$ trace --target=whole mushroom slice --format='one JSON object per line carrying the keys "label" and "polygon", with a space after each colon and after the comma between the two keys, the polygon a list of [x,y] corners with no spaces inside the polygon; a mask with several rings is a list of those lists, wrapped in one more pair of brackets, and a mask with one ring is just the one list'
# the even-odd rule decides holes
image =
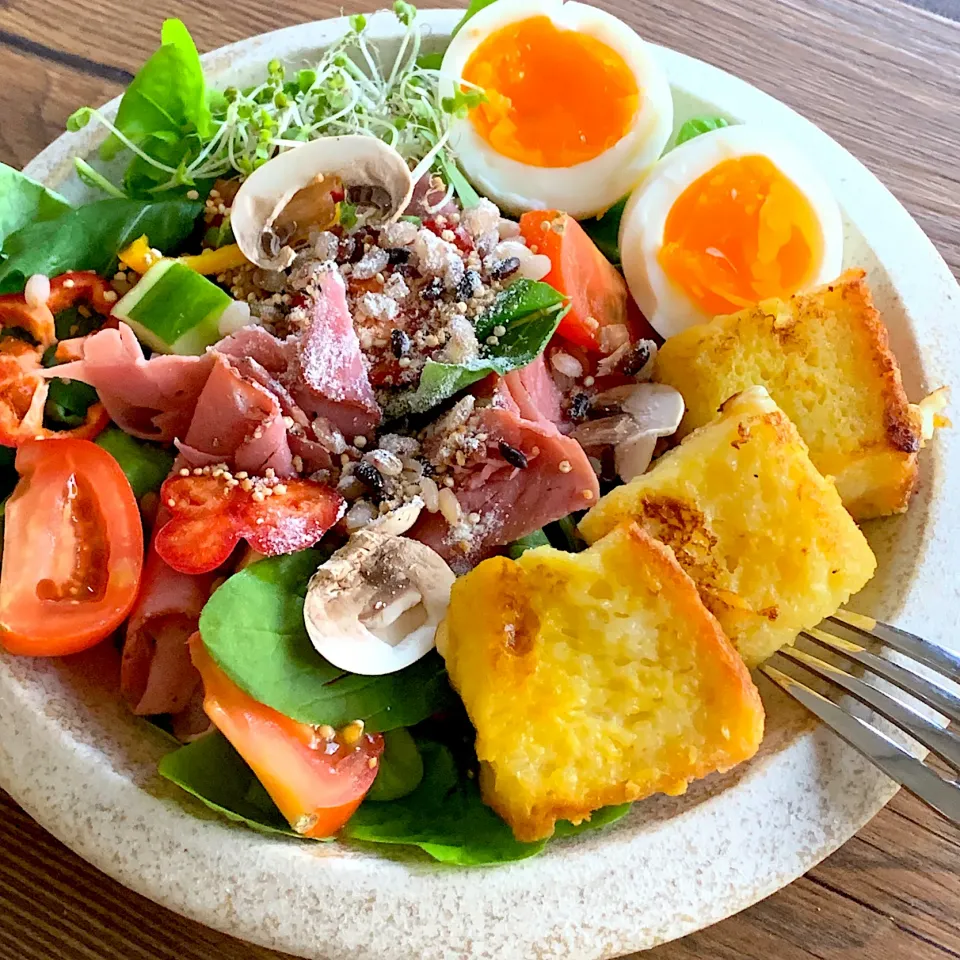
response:
{"label": "whole mushroom slice", "polygon": [[277,155],[257,169],[244,181],[234,199],[231,212],[231,223],[236,240],[245,257],[263,269],[280,270],[289,267],[296,255],[296,247],[308,242],[311,230],[322,231],[335,224],[337,198],[342,196],[362,209],[367,223],[381,225],[396,220],[409,203],[414,188],[408,164],[394,148],[372,136],[346,135],[320,138]]}
{"label": "whole mushroom slice", "polygon": [[381,675],[398,671],[422,658],[434,647],[436,630],[446,612],[455,575],[443,559],[425,544],[391,532],[391,524],[373,524],[353,534],[347,544],[320,567],[309,583],[304,606],[305,625],[313,645],[322,656],[341,669],[361,675]]}

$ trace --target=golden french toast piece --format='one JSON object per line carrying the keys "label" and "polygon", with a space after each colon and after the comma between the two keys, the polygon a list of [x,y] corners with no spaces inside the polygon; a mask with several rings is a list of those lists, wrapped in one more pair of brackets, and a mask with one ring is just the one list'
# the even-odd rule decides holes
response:
{"label": "golden french toast piece", "polygon": [[476,749],[482,763],[480,783],[484,800],[506,820],[519,840],[530,841],[550,836],[558,819],[581,822],[597,809],[659,793],[682,794],[691,780],[731,767],[755,754],[762,737],[764,714],[759,696],[746,668],[670,551],[635,524],[626,524],[579,555],[542,547],[527,551],[516,561],[501,557],[489,559],[455,582],[448,614],[437,635],[437,645],[477,732]]}
{"label": "golden french toast piece", "polygon": [[666,341],[659,354],[654,378],[681,391],[687,408],[678,436],[682,436],[712,420],[723,401],[752,385],[763,385],[791,420],[809,447],[811,460],[821,473],[834,478],[846,509],[859,520],[901,512],[907,509],[917,478],[917,455],[922,445],[920,410],[908,402],[897,361],[889,347],[887,331],[875,307],[863,271],[853,268],[832,283],[784,301],[775,299],[688,329]]}
{"label": "golden french toast piece", "polygon": [[672,549],[682,567],[697,584],[704,601],[749,666],[755,666],[843,604],[871,578],[877,565],[867,541],[843,506],[834,484],[818,474],[796,429],[762,387],[753,387],[725,403],[717,419],[686,437],[680,445],[656,461],[649,472],[605,495],[583,519],[578,529],[590,544],[626,520],[634,520]]}

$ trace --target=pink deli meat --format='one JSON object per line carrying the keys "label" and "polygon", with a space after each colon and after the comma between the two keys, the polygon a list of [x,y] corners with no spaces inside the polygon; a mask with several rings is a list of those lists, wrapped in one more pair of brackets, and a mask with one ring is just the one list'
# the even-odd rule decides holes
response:
{"label": "pink deli meat", "polygon": [[188,708],[201,679],[189,657],[187,640],[196,631],[201,611],[209,597],[215,575],[191,576],[175,572],[150,548],[144,568],[139,596],[128,623],[121,664],[121,692],[135,714],[144,716],[166,713],[177,713]]}
{"label": "pink deli meat", "polygon": [[94,387],[111,418],[125,431],[142,439],[169,442],[185,434],[191,422],[193,412],[213,365],[212,357],[158,356],[146,360],[132,328],[121,322],[117,329],[106,328],[85,339],[79,348],[82,358],[46,371],[46,375],[81,381]]}
{"label": "pink deli meat", "polygon": [[224,461],[238,471],[246,471],[252,475],[262,476],[267,469],[273,469],[277,477],[289,477],[295,474],[283,416],[277,398],[262,386],[241,376],[226,358],[214,354],[213,369],[197,401],[195,413],[182,443],[177,444],[189,466],[203,466]]}
{"label": "pink deli meat", "polygon": [[290,371],[288,386],[295,400],[306,413],[325,418],[346,436],[369,435],[379,423],[382,415],[370,384],[360,345],[348,308],[344,283],[338,271],[330,270],[319,274],[320,295],[311,305],[312,315],[299,340],[295,370]]}
{"label": "pink deli meat", "polygon": [[[468,569],[497,549],[573,512],[591,507],[599,497],[599,483],[586,455],[576,440],[562,435],[550,417],[559,415],[559,398],[555,403],[551,379],[540,359],[541,371],[531,369],[525,379],[496,378],[493,382],[492,403],[481,411],[481,430],[488,435],[485,458],[459,477],[457,497],[464,514],[477,513],[481,519],[464,542],[440,514],[422,514],[411,535],[435,549],[458,573]],[[506,462],[498,447],[501,441],[523,454],[528,464],[523,470]],[[547,415],[541,415],[541,403]]]}

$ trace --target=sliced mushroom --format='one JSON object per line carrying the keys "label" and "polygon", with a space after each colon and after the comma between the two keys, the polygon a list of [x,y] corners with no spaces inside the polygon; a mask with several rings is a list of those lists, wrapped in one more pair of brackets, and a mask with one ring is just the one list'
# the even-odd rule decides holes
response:
{"label": "sliced mushroom", "polygon": [[455,575],[440,556],[424,544],[398,534],[414,522],[422,504],[414,504],[409,510],[402,508],[353,534],[347,544],[318,569],[309,584],[304,607],[305,626],[315,648],[330,662],[344,670],[363,675],[381,675],[395,672],[417,661],[434,647],[436,630],[446,612]]}
{"label": "sliced mushroom", "polygon": [[645,472],[653,456],[658,438],[672,435],[678,428],[684,412],[684,402],[680,392],[667,385],[645,382],[616,387],[597,395],[593,401],[593,409],[606,412],[621,411],[597,420],[587,421],[576,428],[572,435],[586,447],[604,444],[614,446],[617,474],[626,482]]}
{"label": "sliced mushroom", "polygon": [[366,222],[372,225],[382,225],[396,220],[407,206],[412,195],[413,183],[407,164],[395,149],[372,136],[349,135],[321,138],[278,155],[253,172],[243,183],[233,201],[231,223],[239,248],[250,261],[265,269],[278,270],[288,268],[296,255],[296,247],[308,242],[311,231],[320,232],[332,226],[336,219],[335,194],[343,193],[347,199],[364,209]]}

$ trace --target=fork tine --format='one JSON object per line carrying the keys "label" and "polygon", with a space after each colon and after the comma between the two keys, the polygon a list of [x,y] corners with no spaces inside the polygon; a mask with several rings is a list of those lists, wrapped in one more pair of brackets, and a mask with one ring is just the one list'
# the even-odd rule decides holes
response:
{"label": "fork tine", "polygon": [[845,657],[858,663],[902,689],[955,722],[960,724],[960,698],[899,664],[879,656],[850,641],[817,628],[813,628],[800,635]]}
{"label": "fork tine", "polygon": [[839,706],[788,675],[767,664],[760,668],[762,673],[805,706],[847,742],[890,777],[954,823],[960,824],[960,784],[944,779],[889,738],[868,724],[849,714]]}
{"label": "fork tine", "polygon": [[878,640],[949,678],[954,681],[960,683],[960,657],[948,650],[894,626],[846,611],[841,610],[826,619],[849,629],[862,637]]}
{"label": "fork tine", "polygon": [[947,730],[943,729],[875,687],[837,667],[799,649],[782,648],[779,652],[780,656],[805,668],[821,678],[832,682],[897,725],[925,747],[938,755],[960,773],[960,737]]}

